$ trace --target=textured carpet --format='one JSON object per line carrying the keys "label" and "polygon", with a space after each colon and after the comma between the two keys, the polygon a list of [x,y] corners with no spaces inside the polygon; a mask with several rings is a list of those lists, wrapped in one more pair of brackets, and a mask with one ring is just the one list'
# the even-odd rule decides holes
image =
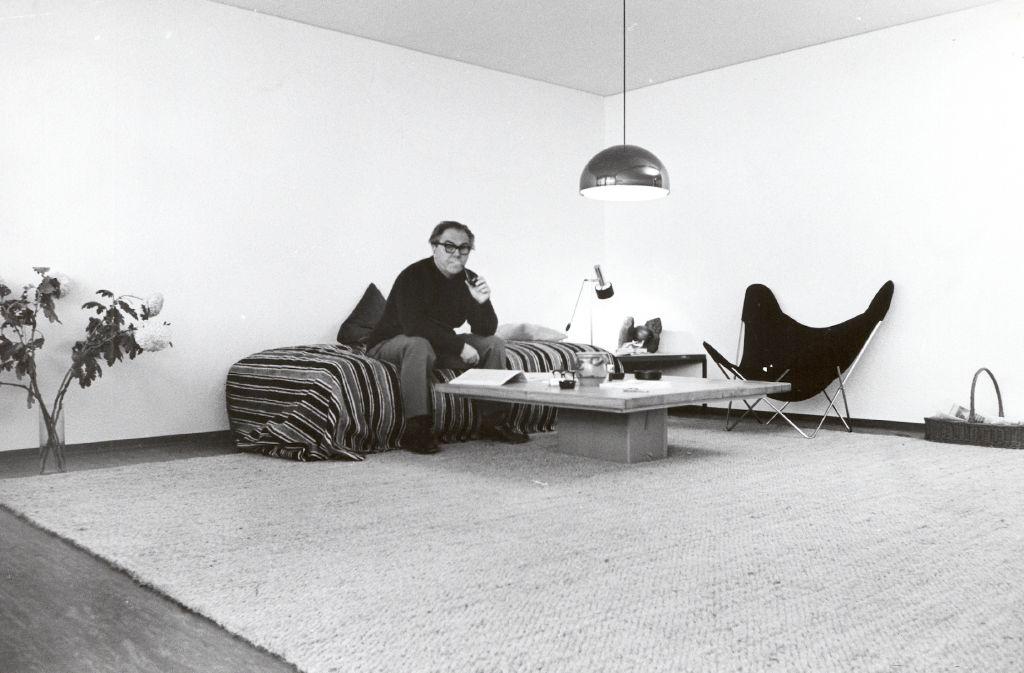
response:
{"label": "textured carpet", "polygon": [[450,446],[436,457],[390,451],[359,463],[302,464],[252,455],[229,455],[0,482],[0,501],[40,525],[92,551],[232,631],[309,671],[465,672],[860,671],[1021,673],[1024,665],[1024,451],[939,444],[892,436],[824,432],[809,442],[782,428],[766,432],[754,426],[726,434],[717,423],[671,418],[669,459],[630,467],[549,453],[555,437],[547,434],[522,447],[476,442]]}

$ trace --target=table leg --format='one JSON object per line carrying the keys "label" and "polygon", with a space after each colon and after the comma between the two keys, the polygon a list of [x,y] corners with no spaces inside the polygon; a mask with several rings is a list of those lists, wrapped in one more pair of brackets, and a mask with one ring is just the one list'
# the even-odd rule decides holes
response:
{"label": "table leg", "polygon": [[[701,359],[702,371],[702,378],[707,379],[707,360],[706,356]],[[708,405],[705,403],[701,406],[706,409]]]}
{"label": "table leg", "polygon": [[559,452],[617,462],[632,463],[661,459],[667,457],[667,408],[623,414],[571,409],[559,409],[556,426]]}

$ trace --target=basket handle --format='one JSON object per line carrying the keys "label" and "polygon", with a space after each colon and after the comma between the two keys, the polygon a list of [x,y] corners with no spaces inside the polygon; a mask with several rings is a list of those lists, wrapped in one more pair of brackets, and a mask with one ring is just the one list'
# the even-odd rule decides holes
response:
{"label": "basket handle", "polygon": [[979,375],[983,372],[987,373],[991,379],[994,386],[997,397],[998,405],[998,413],[999,417],[1004,417],[1003,405],[1000,390],[997,382],[991,371],[987,368],[982,367],[976,372],[972,381],[970,400],[970,412],[968,422],[976,422],[975,405],[975,388]]}

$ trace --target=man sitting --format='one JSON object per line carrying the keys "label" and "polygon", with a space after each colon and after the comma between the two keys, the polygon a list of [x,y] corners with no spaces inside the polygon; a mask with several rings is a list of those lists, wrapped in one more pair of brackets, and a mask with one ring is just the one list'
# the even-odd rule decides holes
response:
{"label": "man sitting", "polygon": [[[398,276],[389,294],[383,316],[369,337],[367,354],[398,366],[406,426],[401,442],[403,447],[418,453],[436,453],[440,448],[432,430],[431,375],[434,367],[460,369],[474,368],[505,369],[505,341],[494,335],[499,321],[490,300],[491,292],[486,280],[464,267],[476,239],[467,225],[452,221],[444,221],[435,226],[429,238],[433,256],[411,263]],[[527,442],[529,436],[514,429],[506,422],[509,406],[490,402],[477,402],[482,416],[481,437],[512,443]],[[454,330],[468,321],[471,334],[456,334]]]}

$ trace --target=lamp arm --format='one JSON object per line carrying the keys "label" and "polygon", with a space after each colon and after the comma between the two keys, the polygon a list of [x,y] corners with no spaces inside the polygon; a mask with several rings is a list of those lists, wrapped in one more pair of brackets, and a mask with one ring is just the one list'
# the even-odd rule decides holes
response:
{"label": "lamp arm", "polygon": [[586,278],[582,281],[581,285],[570,319],[565,327],[565,331],[568,332],[570,328],[576,312],[580,298],[581,298],[583,290],[587,282],[594,282],[594,279]]}

